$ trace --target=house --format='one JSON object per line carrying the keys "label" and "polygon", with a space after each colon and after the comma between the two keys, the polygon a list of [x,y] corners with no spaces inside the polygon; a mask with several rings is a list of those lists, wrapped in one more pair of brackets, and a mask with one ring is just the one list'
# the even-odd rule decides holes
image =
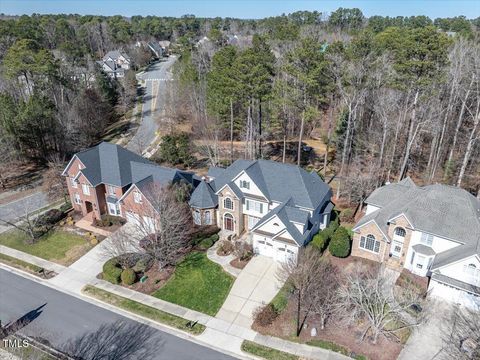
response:
{"label": "house", "polygon": [[164,55],[167,56],[168,56],[170,48],[171,42],[167,40],[162,40],[158,42],[159,45],[162,49]]}
{"label": "house", "polygon": [[148,203],[148,194],[147,190],[153,183],[163,186],[182,181],[196,186],[198,178],[192,173],[160,166],[118,145],[102,142],[96,146],[75,154],[72,158],[63,172],[67,182],[70,198],[74,210],[80,212],[85,216],[91,213],[93,217],[98,219],[105,214],[124,217],[129,221],[139,221],[139,218],[145,216],[142,211]]}
{"label": "house", "polygon": [[429,278],[429,290],[431,295],[470,307],[480,306],[480,201],[465,190],[455,187],[437,184],[419,187],[409,177],[397,183],[388,184],[375,190],[366,200],[366,213],[353,228],[354,233],[352,248],[352,255],[383,263],[388,267],[399,271],[406,269],[417,275]]}
{"label": "house", "polygon": [[221,228],[223,236],[242,238],[244,234],[248,240],[252,242],[255,252],[282,261],[292,258],[296,259],[299,248],[307,244],[318,230],[326,227],[330,220],[330,214],[333,208],[331,190],[316,173],[307,171],[297,166],[265,160],[237,160],[226,169],[215,167],[209,169],[207,178],[202,181],[192,194],[190,202],[195,223],[204,225],[215,223]]}
{"label": "house", "polygon": [[105,73],[109,76],[113,78],[121,78],[125,76],[125,70],[130,69],[131,61],[129,57],[124,53],[118,50],[114,50],[108,52],[103,58],[102,60],[96,62]]}

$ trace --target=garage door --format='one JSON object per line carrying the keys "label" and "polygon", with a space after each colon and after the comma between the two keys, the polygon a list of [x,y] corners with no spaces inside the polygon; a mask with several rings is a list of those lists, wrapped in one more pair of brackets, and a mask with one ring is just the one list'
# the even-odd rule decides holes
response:
{"label": "garage door", "polygon": [[434,280],[431,280],[429,291],[431,296],[438,297],[455,304],[459,304],[468,308],[476,310],[480,307],[480,297],[447,285],[438,282]]}
{"label": "garage door", "polygon": [[278,244],[276,248],[276,255],[275,257],[276,261],[281,262],[287,262],[291,260],[295,260],[296,256],[294,249],[290,247],[283,244]]}
{"label": "garage door", "polygon": [[266,256],[271,257],[275,256],[274,255],[274,250],[273,243],[271,239],[272,238],[264,237],[257,237],[256,236],[255,241],[254,249],[257,254]]}

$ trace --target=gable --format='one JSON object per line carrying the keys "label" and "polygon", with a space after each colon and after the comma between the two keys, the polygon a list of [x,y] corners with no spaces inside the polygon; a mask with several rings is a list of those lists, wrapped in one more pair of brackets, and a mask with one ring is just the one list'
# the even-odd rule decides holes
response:
{"label": "gable", "polygon": [[355,232],[359,233],[363,235],[366,235],[370,233],[374,235],[376,238],[379,234],[383,235],[383,240],[389,239],[388,238],[388,237],[385,233],[378,225],[375,220],[371,220],[363,224],[359,225],[358,225],[352,229]]}
{"label": "gable", "polygon": [[78,175],[78,173],[81,169],[85,168],[85,166],[81,161],[75,154],[65,168],[62,174],[64,176],[74,177]]}
{"label": "gable", "polygon": [[258,230],[272,234],[277,234],[281,231],[285,230],[286,228],[285,224],[283,223],[277,215],[274,215],[274,216],[256,229],[254,230]]}
{"label": "gable", "polygon": [[[241,191],[246,194],[249,194],[262,197],[268,200],[266,196],[260,189],[257,185],[245,171],[242,171],[241,173],[236,176],[233,180],[234,182],[240,190]],[[241,185],[242,182],[248,182],[249,184],[249,188],[243,188]]]}

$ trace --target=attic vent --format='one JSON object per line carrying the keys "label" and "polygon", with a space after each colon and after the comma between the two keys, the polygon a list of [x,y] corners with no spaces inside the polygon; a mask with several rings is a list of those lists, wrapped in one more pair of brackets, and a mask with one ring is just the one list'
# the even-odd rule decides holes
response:
{"label": "attic vent", "polygon": [[279,224],[277,223],[273,223],[274,226],[279,226]]}

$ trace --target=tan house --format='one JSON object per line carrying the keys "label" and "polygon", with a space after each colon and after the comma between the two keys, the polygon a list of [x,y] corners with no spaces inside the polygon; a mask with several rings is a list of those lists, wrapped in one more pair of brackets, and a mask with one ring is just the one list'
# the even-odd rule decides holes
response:
{"label": "tan house", "polygon": [[292,258],[296,259],[299,248],[307,244],[318,230],[328,225],[333,204],[330,200],[332,195],[330,189],[316,173],[306,171],[298,166],[265,160],[237,160],[227,168],[211,168],[206,179],[193,192],[190,202],[196,224],[208,224],[215,221],[224,236],[244,238],[252,242],[254,248],[257,253],[274,258],[278,261],[285,261]]}
{"label": "tan house", "polygon": [[354,233],[352,248],[352,255],[384,263],[388,267],[399,271],[406,269],[417,275],[428,277],[430,281],[429,289],[432,295],[471,307],[480,306],[480,201],[463,189],[439,184],[419,187],[409,177],[397,183],[388,184],[375,190],[366,200],[366,213],[353,228]]}

